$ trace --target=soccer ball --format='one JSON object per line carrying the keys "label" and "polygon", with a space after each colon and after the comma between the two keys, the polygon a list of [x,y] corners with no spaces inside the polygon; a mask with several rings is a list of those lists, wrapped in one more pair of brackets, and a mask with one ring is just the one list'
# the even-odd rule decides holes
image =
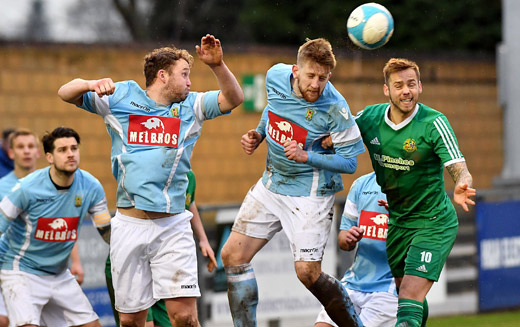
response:
{"label": "soccer ball", "polygon": [[391,13],[382,5],[375,3],[366,3],[353,10],[348,19],[347,24],[348,35],[354,44],[363,49],[372,50],[380,47],[387,43],[393,33],[394,27],[393,19]]}

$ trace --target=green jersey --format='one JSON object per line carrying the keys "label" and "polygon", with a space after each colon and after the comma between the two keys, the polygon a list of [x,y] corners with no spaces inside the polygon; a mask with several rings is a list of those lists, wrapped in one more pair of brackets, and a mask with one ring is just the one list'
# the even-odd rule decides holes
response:
{"label": "green jersey", "polygon": [[186,192],[186,196],[185,209],[189,210],[190,205],[195,201],[195,197],[196,181],[195,176],[192,170],[191,170],[187,172],[188,182],[188,184]]}
{"label": "green jersey", "polygon": [[356,120],[369,153],[378,183],[387,197],[390,215],[389,225],[393,225],[411,228],[425,228],[441,222],[445,227],[458,225],[455,209],[445,191],[443,172],[444,167],[465,160],[459,149],[455,135],[446,117],[441,113],[420,103],[416,107],[411,116],[401,123],[396,125],[389,118],[390,105],[387,103],[368,106],[356,115]]}

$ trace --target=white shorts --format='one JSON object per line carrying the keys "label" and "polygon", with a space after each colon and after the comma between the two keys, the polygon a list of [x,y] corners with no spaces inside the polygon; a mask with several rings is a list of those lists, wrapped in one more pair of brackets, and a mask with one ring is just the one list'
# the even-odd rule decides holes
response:
{"label": "white shorts", "polygon": [[0,296],[0,316],[7,316],[7,313],[5,303],[3,297],[4,296]]}
{"label": "white shorts", "polygon": [[115,297],[115,308],[121,313],[133,313],[149,308],[159,299],[183,297],[200,297],[198,282],[196,248],[190,223],[193,214],[188,211],[169,217],[156,219],[142,219],[126,216],[117,211],[115,216],[111,220],[111,243],[110,248],[111,268]]}
{"label": "white shorts", "polygon": [[233,231],[252,237],[270,240],[276,233],[283,229],[289,240],[295,261],[321,261],[330,231],[333,215],[334,196],[317,197],[305,196],[287,196],[274,193],[266,189],[261,180],[249,190],[242,204],[232,228]]}
{"label": "white shorts", "polygon": [[[397,314],[398,300],[397,296],[387,292],[376,292],[368,293],[345,288],[347,291],[356,311],[365,327],[394,327],[397,319],[396,316]],[[316,320],[316,323],[323,322],[336,327],[338,326],[330,319],[323,306]]]}
{"label": "white shorts", "polygon": [[6,270],[0,270],[0,280],[2,292],[4,297],[11,325],[18,326],[29,324],[58,327],[82,325],[99,319],[86,296],[72,274],[68,269],[57,275],[37,275],[20,271]]}

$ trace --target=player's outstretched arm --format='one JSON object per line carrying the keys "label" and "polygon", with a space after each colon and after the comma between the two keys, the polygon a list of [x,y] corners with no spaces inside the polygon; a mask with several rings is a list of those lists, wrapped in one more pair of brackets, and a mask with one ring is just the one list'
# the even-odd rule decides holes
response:
{"label": "player's outstretched arm", "polygon": [[357,226],[353,226],[348,230],[341,230],[339,234],[338,235],[338,245],[342,250],[349,251],[353,250],[358,242],[363,238],[364,230]]}
{"label": "player's outstretched arm", "polygon": [[453,196],[454,202],[462,206],[465,211],[469,211],[468,204],[475,205],[475,202],[470,198],[476,195],[476,189],[472,188],[472,177],[469,171],[465,162],[459,162],[453,164],[446,167],[449,173],[453,179],[455,183],[454,194]]}
{"label": "player's outstretched arm", "polygon": [[228,112],[235,108],[243,102],[244,96],[241,87],[233,74],[226,65],[223,59],[223,53],[220,40],[215,38],[213,35],[208,34],[201,38],[201,44],[196,46],[196,51],[200,60],[202,61],[211,68],[217,79],[221,91],[218,97],[219,106],[222,113]]}
{"label": "player's outstretched arm", "polygon": [[193,231],[199,242],[199,247],[203,256],[208,258],[209,260],[207,267],[209,272],[213,272],[213,269],[217,267],[217,263],[213,249],[211,247],[203,226],[198,209],[193,201],[189,208],[189,211],[192,212],[193,216],[190,222]]}
{"label": "player's outstretched arm", "polygon": [[263,140],[262,136],[259,132],[254,129],[252,129],[242,136],[241,141],[242,148],[245,153],[249,155],[253,154],[256,149],[262,141]]}
{"label": "player's outstretched arm", "polygon": [[85,80],[77,78],[61,86],[58,92],[59,97],[64,101],[70,103],[80,106],[83,104],[83,95],[87,92],[96,92],[99,97],[101,97],[104,95],[110,95],[114,93],[115,87],[114,82],[109,78],[105,78],[97,80]]}

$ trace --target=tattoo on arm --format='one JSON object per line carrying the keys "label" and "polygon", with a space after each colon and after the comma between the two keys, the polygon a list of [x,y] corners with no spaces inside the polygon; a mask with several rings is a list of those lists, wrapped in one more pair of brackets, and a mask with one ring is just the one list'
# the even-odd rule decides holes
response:
{"label": "tattoo on arm", "polygon": [[103,239],[107,244],[110,244],[110,242],[111,228],[109,224],[108,226],[102,227],[98,227],[97,229],[99,233]]}
{"label": "tattoo on arm", "polygon": [[472,187],[472,177],[469,171],[465,162],[459,162],[448,166],[446,168],[451,176],[454,182],[458,184],[466,184],[470,187]]}

